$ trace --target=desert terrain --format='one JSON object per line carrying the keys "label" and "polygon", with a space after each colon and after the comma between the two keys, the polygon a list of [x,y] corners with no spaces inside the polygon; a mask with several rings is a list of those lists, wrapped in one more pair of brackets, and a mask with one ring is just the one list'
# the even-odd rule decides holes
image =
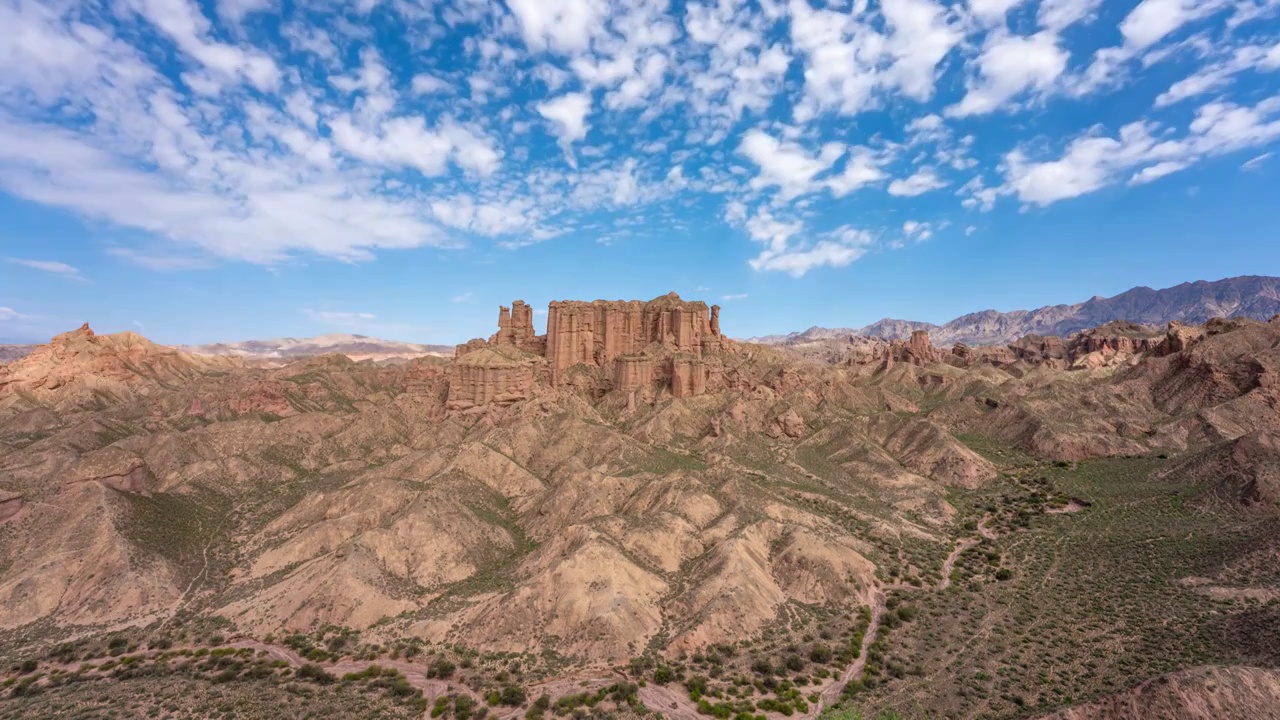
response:
{"label": "desert terrain", "polygon": [[1004,343],[937,346],[923,329],[903,339],[840,335],[739,342],[720,333],[720,308],[670,294],[647,301],[552,302],[545,335],[535,334],[529,304],[501,307],[496,334],[458,346],[450,359],[429,354],[389,363],[329,353],[273,361],[159,346],[136,334],[98,335],[85,325],[0,366],[0,717],[439,717],[654,716],[677,718],[1280,718],[1280,318],[1233,317],[1158,326],[1118,320],[1063,336],[1030,334]]}

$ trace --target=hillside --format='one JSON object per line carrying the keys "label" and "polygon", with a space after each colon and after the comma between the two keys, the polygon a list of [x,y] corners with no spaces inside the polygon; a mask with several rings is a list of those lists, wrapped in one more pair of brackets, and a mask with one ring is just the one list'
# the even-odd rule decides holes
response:
{"label": "hillside", "polygon": [[[160,707],[188,718],[243,697],[236,716],[274,718],[304,695],[356,714],[470,719],[478,707],[499,720],[596,708],[629,717],[655,712],[681,720],[743,713],[773,720],[891,709],[937,717],[1020,717],[1125,690],[1162,674],[1210,665],[1280,667],[1280,614],[1262,599],[1280,596],[1272,558],[1280,524],[1268,462],[1280,420],[1280,321],[1220,320],[1158,332],[1114,322],[1069,341],[1033,337],[1004,348],[935,348],[924,333],[839,356],[734,342],[719,332],[719,307],[668,295],[645,302],[555,302],[548,309],[548,334],[535,336],[528,304],[502,308],[495,334],[457,347],[455,360],[425,357],[385,366],[326,354],[270,367],[159,346],[131,333],[99,337],[85,326],[0,369],[0,644],[3,717],[68,717],[87,706],[138,716]],[[1226,461],[1238,472],[1225,487],[1214,468]]]}
{"label": "hillside", "polygon": [[1244,276],[1216,281],[1197,281],[1159,290],[1140,286],[1109,298],[1095,297],[1081,303],[1007,312],[986,310],[964,315],[941,325],[887,318],[861,328],[813,328],[800,332],[755,338],[751,341],[772,344],[799,343],[857,335],[885,339],[904,339],[917,330],[927,330],[935,342],[944,345],[959,343],[983,346],[1007,344],[1027,335],[1067,336],[1085,329],[1120,320],[1161,327],[1172,321],[1198,325],[1217,317],[1244,317],[1265,321],[1280,312],[1280,277]]}

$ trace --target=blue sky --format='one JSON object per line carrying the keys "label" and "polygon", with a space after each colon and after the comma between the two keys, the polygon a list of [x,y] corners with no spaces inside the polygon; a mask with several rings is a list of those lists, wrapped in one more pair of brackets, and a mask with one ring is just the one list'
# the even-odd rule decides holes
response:
{"label": "blue sky", "polygon": [[497,305],[520,297],[542,310],[549,299],[648,298],[671,291],[721,304],[724,331],[740,337],[821,326],[859,326],[886,316],[939,321],[988,307],[1007,310],[1241,274],[1280,274],[1280,156],[1280,0],[968,0],[829,0],[369,0],[297,3],[280,0],[115,0],[104,2],[0,0],[0,338],[42,339],[88,320],[98,331],[140,330],[159,342],[184,343],[351,332],[425,342],[456,342],[493,331]]}

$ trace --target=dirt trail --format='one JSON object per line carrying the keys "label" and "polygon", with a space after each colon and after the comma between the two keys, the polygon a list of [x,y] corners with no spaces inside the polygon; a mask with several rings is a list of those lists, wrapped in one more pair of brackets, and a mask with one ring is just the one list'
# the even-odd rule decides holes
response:
{"label": "dirt trail", "polygon": [[988,527],[988,523],[992,518],[990,514],[987,514],[979,521],[977,527],[980,534],[985,538],[989,540],[994,540],[998,538],[998,534],[993,530]]}
{"label": "dirt trail", "polygon": [[824,709],[837,703],[844,688],[849,682],[861,674],[866,664],[868,652],[878,633],[880,623],[885,611],[885,597],[883,592],[877,589],[873,594],[872,617],[863,639],[857,659],[843,671],[836,682],[823,689],[819,701],[811,706],[810,711],[801,717],[806,718],[815,718],[822,713]]}
{"label": "dirt trail", "polygon": [[936,590],[945,590],[950,586],[951,580],[951,574],[955,563],[961,554],[969,548],[977,544],[977,539],[971,537],[962,539],[957,542],[956,546],[943,563],[941,570],[941,577],[936,586]]}

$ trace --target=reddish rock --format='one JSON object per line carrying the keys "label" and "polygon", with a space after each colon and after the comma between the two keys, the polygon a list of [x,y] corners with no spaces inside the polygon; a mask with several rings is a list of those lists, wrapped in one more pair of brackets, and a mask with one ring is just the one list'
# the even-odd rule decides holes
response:
{"label": "reddish rock", "polygon": [[653,364],[651,359],[645,356],[624,356],[615,360],[614,389],[624,392],[629,392],[646,387],[652,382],[653,372]]}
{"label": "reddish rock", "polygon": [[605,367],[621,356],[639,352],[655,342],[667,350],[699,356],[719,348],[718,313],[715,329],[711,321],[711,312],[704,302],[685,302],[672,293],[646,303],[638,301],[554,301],[549,305],[546,345],[546,356],[551,365],[553,380],[564,370],[577,364]]}
{"label": "reddish rock", "polygon": [[704,363],[698,358],[676,356],[672,361],[672,374],[671,387],[674,396],[678,398],[697,396],[705,393],[706,385],[706,369]]}
{"label": "reddish rock", "polygon": [[776,417],[768,432],[769,436],[777,438],[783,436],[795,439],[802,437],[806,431],[804,420],[794,409],[789,409]]}
{"label": "reddish rock", "polygon": [[531,397],[538,366],[542,364],[541,358],[513,347],[498,346],[471,352],[456,360],[450,369],[449,388],[447,407],[451,410],[461,410],[490,404],[507,405]]}
{"label": "reddish rock", "polygon": [[1061,337],[1031,335],[1027,335],[1010,344],[1008,348],[1020,361],[1035,365],[1042,364],[1061,369],[1067,366],[1069,357],[1066,345]]}
{"label": "reddish rock", "polygon": [[945,360],[950,364],[957,367],[971,367],[984,364],[998,367],[1013,364],[1019,357],[1008,347],[971,347],[963,343],[958,343],[952,348],[950,356]]}
{"label": "reddish rock", "polygon": [[1165,337],[1152,327],[1125,321],[1115,321],[1080,333],[1072,337],[1068,343],[1068,355],[1071,360],[1093,353],[1134,355],[1157,349]]}
{"label": "reddish rock", "polygon": [[1189,326],[1175,321],[1169,323],[1166,331],[1165,338],[1159,350],[1160,354],[1165,355],[1185,351],[1205,336],[1205,329],[1198,326]]}
{"label": "reddish rock", "polygon": [[886,369],[898,362],[903,362],[916,366],[922,366],[945,361],[946,355],[933,347],[928,332],[923,330],[913,331],[909,340],[905,341],[898,340],[892,341],[885,350],[883,364]]}

